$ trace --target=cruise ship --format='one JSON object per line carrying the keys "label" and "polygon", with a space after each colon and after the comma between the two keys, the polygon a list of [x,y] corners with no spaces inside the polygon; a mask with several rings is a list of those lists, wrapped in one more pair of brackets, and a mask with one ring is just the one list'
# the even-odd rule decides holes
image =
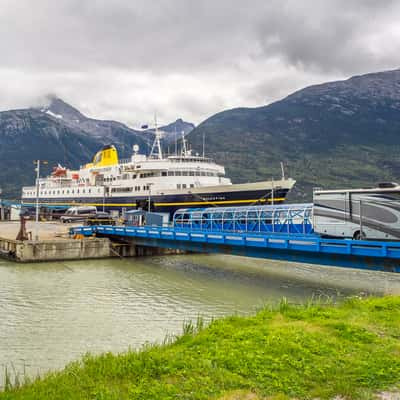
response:
{"label": "cruise ship", "polygon": [[112,145],[106,146],[96,153],[91,163],[81,166],[79,170],[70,170],[59,165],[53,169],[52,174],[45,178],[39,178],[36,185],[22,188],[22,202],[26,207],[34,206],[38,197],[39,206],[68,207],[81,205],[96,206],[98,210],[123,212],[130,209],[144,209],[153,211],[173,213],[177,209],[182,208],[282,203],[295,183],[293,179],[283,177],[278,180],[268,180],[250,183],[234,184],[225,175],[225,168],[207,157],[193,154],[188,148],[183,136],[181,150],[172,155],[163,155],[161,144],[162,132],[156,129],[154,142],[149,155],[140,154],[138,145],[134,145],[130,159],[119,160],[117,149]]}

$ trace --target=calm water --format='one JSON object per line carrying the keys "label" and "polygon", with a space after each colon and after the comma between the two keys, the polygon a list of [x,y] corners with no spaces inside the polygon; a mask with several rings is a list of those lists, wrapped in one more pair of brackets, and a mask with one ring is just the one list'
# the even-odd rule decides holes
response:
{"label": "calm water", "polygon": [[16,264],[0,260],[0,386],[5,364],[34,376],[49,369],[61,368],[68,362],[76,359],[86,352],[124,351],[130,347],[139,347],[146,342],[162,341],[166,335],[180,333],[184,320],[195,319],[200,315],[206,318],[236,313],[244,314],[253,312],[264,304],[278,301],[284,296],[294,302],[300,302],[313,296],[332,296],[336,298],[361,293],[383,294],[387,293],[400,294],[400,276],[395,274],[366,272],[243,258],[239,257],[202,255],[175,256],[114,260],[103,260],[41,264]]}

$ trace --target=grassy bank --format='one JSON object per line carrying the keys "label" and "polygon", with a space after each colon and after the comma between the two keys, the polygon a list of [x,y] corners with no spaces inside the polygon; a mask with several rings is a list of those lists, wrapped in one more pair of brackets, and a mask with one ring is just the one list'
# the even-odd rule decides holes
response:
{"label": "grassy bank", "polygon": [[232,317],[215,321],[208,327],[195,327],[187,325],[183,336],[166,345],[148,347],[139,352],[131,352],[120,355],[106,354],[96,357],[88,356],[81,361],[71,364],[62,372],[51,374],[28,385],[1,393],[0,399],[207,399],[260,399],[268,397],[289,398],[332,398],[339,395],[349,398],[371,399],[374,393],[390,388],[394,391],[400,382],[400,297],[387,298],[352,299],[339,306],[313,304],[301,306],[290,306],[284,300],[276,310],[265,309],[252,317]]}

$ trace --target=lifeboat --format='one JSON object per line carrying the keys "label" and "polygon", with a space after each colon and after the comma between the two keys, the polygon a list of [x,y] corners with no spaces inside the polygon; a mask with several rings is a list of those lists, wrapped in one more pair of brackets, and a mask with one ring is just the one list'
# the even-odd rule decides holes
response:
{"label": "lifeboat", "polygon": [[51,175],[54,177],[65,177],[67,174],[67,169],[63,167],[59,164],[58,163],[57,167],[54,167]]}

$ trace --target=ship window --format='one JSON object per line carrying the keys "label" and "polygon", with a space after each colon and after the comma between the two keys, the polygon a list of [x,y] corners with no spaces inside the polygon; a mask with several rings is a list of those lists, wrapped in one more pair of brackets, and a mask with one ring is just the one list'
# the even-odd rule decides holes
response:
{"label": "ship window", "polygon": [[182,188],[185,189],[187,185],[186,184],[182,184]]}
{"label": "ship window", "polygon": [[84,188],[82,191],[82,193],[85,193],[86,192]]}
{"label": "ship window", "polygon": [[188,171],[182,171],[182,176],[188,176]]}
{"label": "ship window", "polygon": [[91,189],[89,187],[88,192],[89,193],[91,193]]}
{"label": "ship window", "polygon": [[181,184],[177,184],[177,189],[181,189]]}
{"label": "ship window", "polygon": [[175,171],[175,176],[181,176],[182,174],[182,172],[180,171]]}
{"label": "ship window", "polygon": [[194,184],[190,184],[190,188],[194,188]]}
{"label": "ship window", "polygon": [[79,194],[79,189],[77,189],[77,193]]}
{"label": "ship window", "polygon": [[190,171],[189,174],[189,176],[194,176],[195,175],[194,171]]}
{"label": "ship window", "polygon": [[161,174],[161,176],[167,176],[167,172],[166,171],[162,171]]}
{"label": "ship window", "polygon": [[154,177],[155,175],[155,173],[151,172],[147,173],[142,173],[140,174],[140,178]]}
{"label": "ship window", "polygon": [[132,191],[132,188],[130,187],[122,187],[120,188],[112,188],[112,192],[128,192]]}
{"label": "ship window", "polygon": [[64,190],[62,190],[62,194],[64,194]]}
{"label": "ship window", "polygon": [[207,176],[213,176],[213,174],[211,172],[207,172]]}
{"label": "ship window", "polygon": [[175,175],[174,171],[168,171],[168,176],[174,176]]}
{"label": "ship window", "polygon": [[203,170],[201,173],[201,176],[206,176],[206,174]]}
{"label": "ship window", "polygon": [[200,172],[198,171],[196,171],[195,174],[196,176],[200,176]]}
{"label": "ship window", "polygon": [[67,190],[67,194],[69,194],[69,190]]}

